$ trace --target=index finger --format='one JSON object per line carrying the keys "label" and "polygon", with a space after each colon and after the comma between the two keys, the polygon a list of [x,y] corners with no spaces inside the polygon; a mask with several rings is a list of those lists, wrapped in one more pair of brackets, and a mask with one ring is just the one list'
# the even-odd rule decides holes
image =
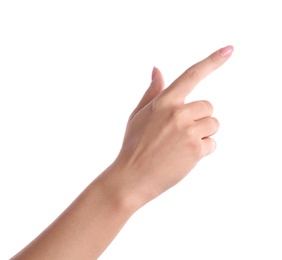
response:
{"label": "index finger", "polygon": [[166,95],[170,97],[168,98],[177,102],[184,102],[186,97],[194,88],[197,84],[212,72],[214,71],[226,62],[231,55],[233,51],[234,47],[230,45],[216,51],[206,58],[199,62],[195,64],[188,69],[171,84],[166,90]]}

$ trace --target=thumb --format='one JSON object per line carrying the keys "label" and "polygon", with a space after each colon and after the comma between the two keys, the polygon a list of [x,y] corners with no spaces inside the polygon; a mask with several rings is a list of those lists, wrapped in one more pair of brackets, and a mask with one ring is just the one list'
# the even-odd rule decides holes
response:
{"label": "thumb", "polygon": [[149,87],[146,91],[139,103],[132,113],[130,117],[131,120],[138,111],[139,111],[149,103],[155,98],[163,91],[164,87],[164,80],[162,74],[158,68],[154,67],[152,73],[152,79],[151,83]]}

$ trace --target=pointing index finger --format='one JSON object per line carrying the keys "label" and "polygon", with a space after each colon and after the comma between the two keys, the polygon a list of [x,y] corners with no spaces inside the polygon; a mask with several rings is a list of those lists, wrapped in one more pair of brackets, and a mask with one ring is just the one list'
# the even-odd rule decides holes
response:
{"label": "pointing index finger", "polygon": [[174,100],[177,102],[184,102],[186,97],[194,88],[197,84],[212,72],[214,71],[226,62],[231,55],[233,51],[233,46],[229,45],[213,53],[209,56],[201,61],[195,64],[188,69],[181,75],[168,87],[166,91],[166,95],[169,95],[171,99],[169,100]]}

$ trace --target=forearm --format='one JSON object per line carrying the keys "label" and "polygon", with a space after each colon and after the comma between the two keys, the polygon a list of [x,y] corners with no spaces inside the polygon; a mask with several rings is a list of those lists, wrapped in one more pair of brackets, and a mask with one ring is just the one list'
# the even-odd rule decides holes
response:
{"label": "forearm", "polygon": [[21,259],[50,259],[54,260],[59,259],[85,259],[97,259],[116,236],[120,230],[137,208],[133,202],[118,188],[113,188],[114,180],[112,176],[121,174],[117,170],[110,167],[88,186],[70,206],[44,231],[24,249],[11,259],[15,260]]}

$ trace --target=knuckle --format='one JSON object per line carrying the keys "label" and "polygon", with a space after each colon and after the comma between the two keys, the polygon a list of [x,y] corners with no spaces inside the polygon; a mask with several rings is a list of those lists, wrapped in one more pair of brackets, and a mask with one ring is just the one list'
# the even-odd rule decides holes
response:
{"label": "knuckle", "polygon": [[195,65],[191,67],[183,73],[183,75],[185,79],[189,79],[195,81],[199,81],[201,77],[201,74],[199,69],[198,69]]}
{"label": "knuckle", "polygon": [[186,137],[187,145],[192,153],[194,158],[197,159],[202,158],[204,154],[204,148],[200,138],[199,139],[198,134],[195,127],[188,127],[186,131]]}
{"label": "knuckle", "polygon": [[212,55],[209,57],[211,62],[214,64],[218,64],[219,62],[219,56],[217,55],[213,55],[215,54]]}
{"label": "knuckle", "polygon": [[189,143],[190,148],[192,151],[195,158],[199,158],[203,157],[204,151],[203,145],[198,141],[198,142],[194,140],[194,141]]}
{"label": "knuckle", "polygon": [[174,109],[171,114],[171,120],[173,123],[174,127],[176,127],[176,129],[180,129],[179,130],[183,128],[184,124],[183,113],[184,111],[183,110],[178,108],[179,109]]}
{"label": "knuckle", "polygon": [[165,106],[165,101],[163,97],[161,96],[157,97],[159,98],[155,98],[152,102],[152,108],[154,111],[158,111],[163,109],[166,105]]}
{"label": "knuckle", "polygon": [[216,132],[219,128],[220,125],[218,120],[215,118],[210,118],[211,122],[209,123],[212,125],[212,129]]}
{"label": "knuckle", "polygon": [[178,108],[176,109],[174,109],[172,113],[172,117],[176,120],[180,120],[183,114],[183,110]]}
{"label": "knuckle", "polygon": [[204,157],[205,153],[205,150],[203,144],[201,144],[203,143],[199,144],[195,153],[196,153],[197,158],[201,158]]}
{"label": "knuckle", "polygon": [[186,128],[186,130],[185,135],[186,133],[186,138],[185,138],[187,141],[189,146],[190,146],[195,148],[196,146],[196,140],[200,139],[197,137],[200,135],[198,135],[196,127],[195,127],[192,125]]}
{"label": "knuckle", "polygon": [[213,112],[213,108],[212,104],[208,101],[207,100],[203,100],[202,102],[201,100],[201,104],[204,110],[207,111],[208,114],[212,114]]}
{"label": "knuckle", "polygon": [[187,140],[191,141],[191,140],[193,141],[195,139],[196,135],[196,131],[195,127],[188,127],[186,130],[186,136]]}

